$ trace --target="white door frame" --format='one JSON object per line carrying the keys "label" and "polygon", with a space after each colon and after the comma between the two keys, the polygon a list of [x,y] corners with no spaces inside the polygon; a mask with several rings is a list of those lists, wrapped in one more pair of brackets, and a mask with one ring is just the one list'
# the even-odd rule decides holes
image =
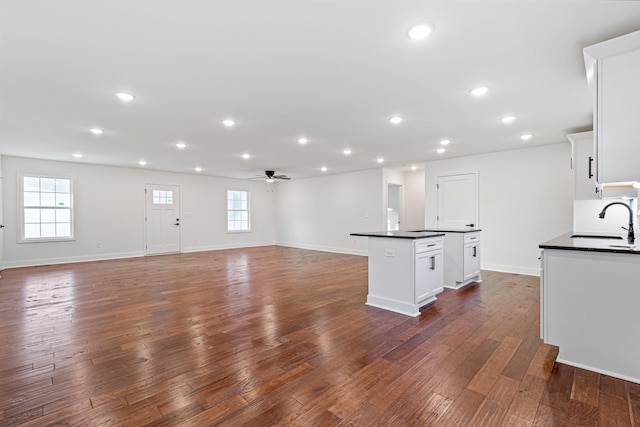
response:
{"label": "white door frame", "polygon": [[[179,185],[171,184],[167,184],[145,183],[144,192],[144,217],[145,255],[157,255],[173,253],[180,253],[182,246],[182,235],[181,231],[182,225],[180,219],[182,218],[181,211],[181,189]],[[149,243],[150,239],[149,232],[149,198],[152,197],[151,192],[154,189],[151,187],[163,187],[176,189],[178,194],[177,201],[177,217],[175,221],[171,219],[172,225],[177,227],[177,233],[178,233],[175,250],[159,251],[149,251]],[[177,222],[178,225],[173,225]]]}
{"label": "white door frame", "polygon": [[387,181],[386,184],[386,198],[385,215],[384,217],[385,221],[385,225],[384,229],[387,230],[389,218],[388,212],[389,204],[389,187],[391,186],[398,187],[398,222],[401,228],[404,222],[403,219],[404,212],[403,205],[403,191],[404,187],[403,184]]}

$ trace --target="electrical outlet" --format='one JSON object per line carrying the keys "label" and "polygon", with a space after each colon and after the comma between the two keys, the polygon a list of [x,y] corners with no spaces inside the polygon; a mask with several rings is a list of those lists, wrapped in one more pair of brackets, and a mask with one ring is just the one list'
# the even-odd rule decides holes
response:
{"label": "electrical outlet", "polygon": [[395,249],[385,249],[385,257],[394,257],[395,255]]}

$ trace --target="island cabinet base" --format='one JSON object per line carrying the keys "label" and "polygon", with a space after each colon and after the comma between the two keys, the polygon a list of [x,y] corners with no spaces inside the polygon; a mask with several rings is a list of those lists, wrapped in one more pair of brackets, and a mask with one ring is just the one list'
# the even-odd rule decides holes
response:
{"label": "island cabinet base", "polygon": [[541,329],[544,342],[559,347],[558,362],[593,371],[640,384],[640,255],[551,249],[544,249],[542,256],[541,293]]}
{"label": "island cabinet base", "polygon": [[424,301],[419,305],[414,304],[373,295],[369,294],[367,297],[366,305],[391,311],[409,316],[415,317],[420,315],[420,309],[436,300],[436,296],[433,296]]}
{"label": "island cabinet base", "polygon": [[384,309],[410,316],[418,316],[422,307],[436,300],[436,295],[442,292],[444,272],[443,240],[442,236],[416,239],[375,237],[369,237],[368,251],[369,255],[368,266],[369,280],[367,305]]}

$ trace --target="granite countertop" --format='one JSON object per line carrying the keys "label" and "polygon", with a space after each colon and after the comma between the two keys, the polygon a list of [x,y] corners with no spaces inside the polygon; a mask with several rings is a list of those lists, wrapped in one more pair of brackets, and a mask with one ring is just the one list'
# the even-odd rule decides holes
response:
{"label": "granite countertop", "polygon": [[465,228],[429,228],[418,231],[434,232],[447,233],[463,233],[478,232],[482,230],[478,228],[463,227]]}
{"label": "granite countertop", "polygon": [[426,231],[406,231],[401,230],[397,231],[380,231],[370,232],[354,233],[350,233],[351,236],[376,237],[401,238],[406,239],[418,239],[443,236],[445,235],[442,233],[437,233]]}
{"label": "granite countertop", "polygon": [[[632,246],[628,244],[626,233],[622,234],[616,233],[576,233],[570,232],[557,237],[539,245],[543,249],[553,249],[577,251],[586,251],[631,254],[640,255],[640,241],[637,240]],[[623,238],[621,239],[584,238],[570,238],[574,234],[586,236],[591,235],[597,235],[618,236]]]}

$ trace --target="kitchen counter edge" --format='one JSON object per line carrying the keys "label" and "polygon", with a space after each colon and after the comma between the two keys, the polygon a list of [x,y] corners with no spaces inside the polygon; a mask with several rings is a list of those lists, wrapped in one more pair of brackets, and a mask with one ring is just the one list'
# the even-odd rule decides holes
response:
{"label": "kitchen counter edge", "polygon": [[625,244],[627,243],[626,239],[618,240],[585,239],[583,238],[571,238],[570,236],[574,234],[584,234],[569,232],[548,241],[540,244],[538,248],[545,249],[553,249],[573,251],[584,251],[610,253],[614,253],[640,255],[640,248],[637,243],[634,248],[611,247],[610,245],[616,243]]}
{"label": "kitchen counter edge", "polygon": [[413,239],[421,239],[425,238],[440,237],[445,235],[442,233],[438,233],[422,231],[376,231],[374,232],[350,233],[351,236],[374,237],[390,238]]}

